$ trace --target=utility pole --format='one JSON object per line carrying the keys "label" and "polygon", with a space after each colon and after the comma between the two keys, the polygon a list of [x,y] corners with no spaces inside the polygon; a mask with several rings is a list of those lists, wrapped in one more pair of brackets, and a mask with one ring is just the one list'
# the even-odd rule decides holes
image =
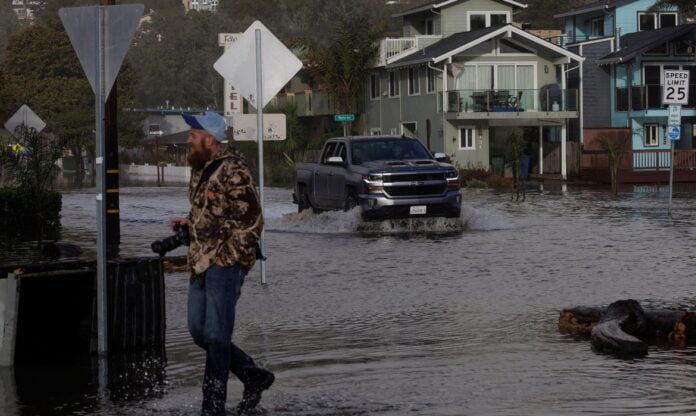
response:
{"label": "utility pole", "polygon": [[[106,192],[105,196],[106,212],[106,235],[107,243],[111,249],[116,249],[120,241],[119,187],[118,137],[117,132],[117,82],[115,82],[111,91],[108,99],[105,104],[105,146],[104,150],[105,164],[105,182]],[[105,6],[116,5],[115,0],[100,0],[100,5]]]}

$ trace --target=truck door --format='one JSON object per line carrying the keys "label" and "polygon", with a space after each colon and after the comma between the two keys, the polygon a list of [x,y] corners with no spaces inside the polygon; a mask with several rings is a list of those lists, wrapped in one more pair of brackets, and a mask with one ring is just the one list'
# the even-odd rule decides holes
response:
{"label": "truck door", "polygon": [[327,142],[322,153],[319,163],[316,166],[314,173],[314,198],[315,202],[318,207],[328,208],[331,207],[329,191],[329,169],[331,166],[327,164],[328,159],[333,156],[336,149],[337,142]]}
{"label": "truck door", "polygon": [[347,149],[345,143],[338,143],[334,156],[340,156],[344,162],[344,166],[334,165],[327,165],[328,175],[328,188],[329,202],[333,208],[343,208],[345,199],[345,180],[347,173]]}

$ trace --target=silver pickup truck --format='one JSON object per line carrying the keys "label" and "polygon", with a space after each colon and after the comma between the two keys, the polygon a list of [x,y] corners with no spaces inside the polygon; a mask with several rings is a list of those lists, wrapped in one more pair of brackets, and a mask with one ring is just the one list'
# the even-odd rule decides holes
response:
{"label": "silver pickup truck", "polygon": [[460,217],[461,197],[458,171],[451,165],[438,160],[446,158],[444,154],[436,154],[438,161],[417,139],[391,136],[358,136],[329,139],[324,146],[318,163],[299,163],[295,165],[293,202],[297,204],[299,212],[307,209],[320,210],[348,210],[358,205],[362,208],[362,216],[366,219],[399,218],[431,216]]}

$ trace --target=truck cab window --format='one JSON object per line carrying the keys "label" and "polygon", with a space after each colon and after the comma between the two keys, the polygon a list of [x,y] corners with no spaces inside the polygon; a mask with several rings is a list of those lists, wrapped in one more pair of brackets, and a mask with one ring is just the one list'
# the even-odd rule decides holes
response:
{"label": "truck cab window", "polygon": [[326,164],[327,163],[329,158],[332,157],[336,148],[336,143],[334,142],[330,142],[326,144],[324,151],[321,158],[321,162],[322,164]]}

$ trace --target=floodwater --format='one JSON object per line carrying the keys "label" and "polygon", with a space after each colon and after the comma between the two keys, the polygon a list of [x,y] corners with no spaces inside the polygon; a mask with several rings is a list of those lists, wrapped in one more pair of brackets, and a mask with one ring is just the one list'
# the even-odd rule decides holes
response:
{"label": "floodwater", "polygon": [[[263,415],[643,415],[696,413],[696,348],[652,347],[645,358],[621,359],[592,352],[588,341],[557,333],[558,311],[570,305],[604,305],[618,299],[633,298],[648,306],[692,308],[696,294],[693,277],[696,264],[696,193],[676,193],[673,218],[666,216],[666,191],[648,187],[613,198],[605,192],[585,190],[530,191],[525,202],[511,203],[509,195],[485,190],[464,191],[462,220],[360,224],[357,212],[296,213],[289,190],[269,189],[266,194],[268,287],[260,284],[258,266],[249,275],[240,300],[234,340],[277,376],[276,384],[262,398]],[[205,355],[191,342],[185,325],[186,274],[167,274],[167,329],[166,358],[147,358],[132,365],[120,387],[100,391],[93,365],[41,366],[0,369],[1,415],[81,414],[138,415],[197,415]],[[169,235],[166,218],[187,213],[184,188],[122,188],[122,256],[147,254],[151,240]],[[89,257],[94,239],[94,196],[85,190],[65,193],[63,212],[63,240],[81,245]],[[240,383],[231,379],[228,396],[230,415],[241,395]]]}

